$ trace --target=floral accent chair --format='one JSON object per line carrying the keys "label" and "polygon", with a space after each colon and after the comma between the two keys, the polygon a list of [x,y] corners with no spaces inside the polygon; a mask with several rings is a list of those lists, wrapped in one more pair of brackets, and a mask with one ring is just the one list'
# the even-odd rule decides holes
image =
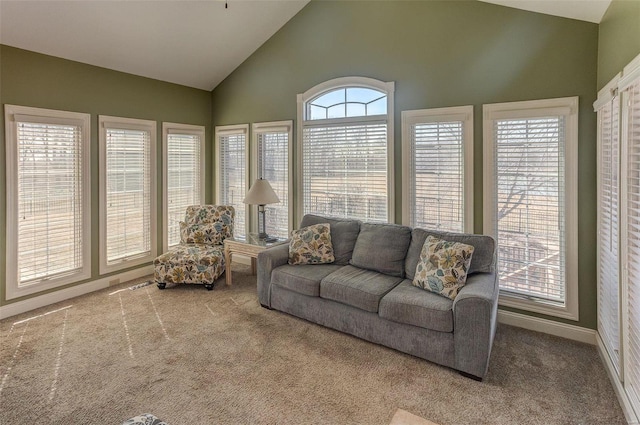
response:
{"label": "floral accent chair", "polygon": [[154,260],[154,279],[159,289],[164,289],[167,283],[204,284],[206,289],[212,290],[215,282],[225,271],[225,265],[223,243],[225,239],[233,237],[233,227],[235,212],[233,206],[199,205],[195,205],[187,207],[184,223],[180,221],[181,242]]}

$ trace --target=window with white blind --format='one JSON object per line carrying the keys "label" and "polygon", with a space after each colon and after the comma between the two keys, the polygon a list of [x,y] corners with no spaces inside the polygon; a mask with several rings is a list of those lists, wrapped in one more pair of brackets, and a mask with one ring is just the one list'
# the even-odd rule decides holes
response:
{"label": "window with white blind", "polygon": [[290,159],[292,132],[292,121],[256,123],[252,125],[252,130],[255,149],[256,167],[256,178],[266,179],[270,184],[280,200],[278,204],[265,205],[266,232],[271,236],[282,238],[288,238],[292,223],[290,219],[292,215],[291,210],[292,204],[290,198],[292,180],[291,178]]}
{"label": "window with white blind", "polygon": [[91,273],[90,254],[90,176],[89,171],[90,115],[86,114],[9,105],[5,105],[7,196],[7,236],[6,299],[11,299],[89,278]]}
{"label": "window with white blind", "polygon": [[457,107],[406,111],[402,111],[403,157],[403,223],[409,226],[457,232],[473,232],[473,106]]}
{"label": "window with white blind", "polygon": [[394,221],[393,122],[393,107],[394,83],[359,77],[346,77],[325,82],[298,96],[299,184],[299,212],[361,219],[365,221],[390,222]]}
{"label": "window with white blind", "polygon": [[204,204],[204,178],[205,172],[204,159],[204,150],[205,128],[200,126],[170,123],[163,123],[163,161],[164,165],[163,184],[164,223],[163,230],[163,246],[165,250],[170,247],[180,243],[180,230],[179,223],[184,220],[186,208],[191,205]]}
{"label": "window with white blind", "polygon": [[219,205],[231,205],[235,208],[234,237],[242,237],[246,236],[248,229],[246,206],[243,201],[248,189],[248,125],[241,125],[219,126],[215,128],[216,152],[216,178],[217,182],[216,201]]}
{"label": "window with white blind", "polygon": [[624,336],[625,341],[624,356],[624,387],[634,408],[640,413],[640,56],[635,60],[635,69],[631,67],[634,63],[629,66],[630,72],[625,68],[625,75],[620,84],[620,91],[622,98],[621,151],[623,155],[621,173],[622,177],[621,234],[622,264],[627,266],[622,268],[622,285],[623,291],[626,295],[626,302],[624,314],[625,331]]}
{"label": "window with white blind", "polygon": [[500,304],[570,319],[578,321],[577,248],[577,144],[578,97],[484,105],[484,232],[495,237],[498,243],[498,269],[501,293]]}
{"label": "window with white blind", "polygon": [[616,371],[620,373],[620,345],[619,258],[619,206],[619,189],[620,185],[619,172],[620,156],[619,133],[620,111],[620,99],[617,93],[617,78],[599,92],[598,101],[593,105],[597,113],[598,127],[598,178],[597,182],[598,204],[598,241],[597,245],[598,255],[597,273],[598,283],[598,304],[597,308],[598,324],[598,332],[604,344]]}
{"label": "window with white blind", "polygon": [[152,121],[104,116],[99,116],[100,176],[100,266],[101,274],[152,261],[156,256],[156,168],[155,164],[156,152],[156,122]]}

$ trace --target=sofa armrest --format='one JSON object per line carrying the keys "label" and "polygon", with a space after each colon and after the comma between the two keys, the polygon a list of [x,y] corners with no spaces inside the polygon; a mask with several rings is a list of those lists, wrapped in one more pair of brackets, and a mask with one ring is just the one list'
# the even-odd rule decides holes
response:
{"label": "sofa armrest", "polygon": [[499,289],[498,286],[497,273],[476,273],[468,276],[465,286],[460,290],[453,304],[454,322],[455,368],[482,379],[487,372],[490,354],[495,333]]}
{"label": "sofa armrest", "polygon": [[289,247],[289,243],[285,243],[264,250],[258,254],[257,263],[257,291],[260,304],[269,308],[271,307],[270,292],[271,277],[273,269],[280,266],[288,263]]}

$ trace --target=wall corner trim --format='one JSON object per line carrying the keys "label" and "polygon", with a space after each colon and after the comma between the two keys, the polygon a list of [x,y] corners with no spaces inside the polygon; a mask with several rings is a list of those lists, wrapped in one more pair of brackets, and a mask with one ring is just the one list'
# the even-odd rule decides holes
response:
{"label": "wall corner trim", "polygon": [[498,319],[499,323],[510,325],[565,338],[594,345],[598,342],[596,337],[597,333],[595,330],[545,319],[535,317],[503,310],[498,310]]}

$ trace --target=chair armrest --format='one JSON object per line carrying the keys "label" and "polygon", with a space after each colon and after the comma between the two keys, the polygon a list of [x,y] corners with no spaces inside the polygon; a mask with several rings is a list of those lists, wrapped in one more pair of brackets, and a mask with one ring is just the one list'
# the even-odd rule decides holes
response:
{"label": "chair armrest", "polygon": [[460,291],[453,303],[454,323],[455,359],[456,369],[481,378],[486,374],[497,322],[496,318],[497,312],[499,290],[498,285],[497,273],[476,273],[469,276],[465,285]]}
{"label": "chair armrest", "polygon": [[270,296],[271,276],[273,269],[280,266],[288,263],[289,248],[289,244],[286,243],[266,249],[258,254],[257,263],[257,291],[260,304],[266,307],[271,307]]}

